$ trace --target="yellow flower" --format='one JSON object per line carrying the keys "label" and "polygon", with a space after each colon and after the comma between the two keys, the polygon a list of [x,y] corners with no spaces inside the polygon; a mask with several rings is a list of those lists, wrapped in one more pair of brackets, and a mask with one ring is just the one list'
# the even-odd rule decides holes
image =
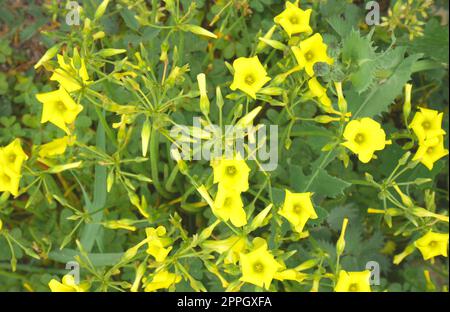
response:
{"label": "yellow flower", "polygon": [[238,156],[234,159],[224,159],[213,161],[212,163],[214,175],[214,183],[220,183],[224,188],[234,189],[239,192],[247,191],[249,187],[248,180],[250,169],[247,165],[245,161]]}
{"label": "yellow flower", "polygon": [[56,69],[50,79],[51,80],[59,82],[62,87],[69,92],[73,92],[81,89],[85,85],[89,84],[89,78],[85,64],[84,59],[80,58],[80,68],[78,69],[75,67],[73,57],[70,61],[70,64],[68,64],[64,61],[64,57],[61,55],[57,55],[58,63],[60,67]]}
{"label": "yellow flower", "polygon": [[347,272],[342,269],[339,273],[338,280],[335,287],[335,292],[371,292],[371,290],[369,282],[371,273],[367,270],[360,272]]}
{"label": "yellow flower", "polygon": [[181,280],[181,276],[170,272],[166,270],[162,270],[157,273],[154,276],[151,282],[147,284],[145,288],[145,292],[151,292],[160,289],[166,289],[180,282]]}
{"label": "yellow flower", "polygon": [[419,249],[423,256],[424,260],[427,260],[435,257],[441,255],[448,258],[447,247],[448,249],[449,234],[437,233],[430,231],[414,242],[415,247]]}
{"label": "yellow flower", "polygon": [[219,240],[207,240],[201,245],[206,249],[210,249],[215,251],[220,254],[226,254],[224,261],[225,264],[235,264],[239,260],[239,256],[241,252],[243,252],[246,247],[246,239],[242,237],[236,236],[231,236],[225,239]]}
{"label": "yellow flower", "polygon": [[3,222],[0,218],[0,232],[2,230],[3,224]]}
{"label": "yellow flower", "polygon": [[293,225],[296,232],[301,233],[308,219],[317,219],[318,217],[314,209],[311,199],[312,193],[309,192],[305,193],[293,193],[286,189],[286,193],[284,203],[282,207],[278,213],[284,217]]}
{"label": "yellow flower", "polygon": [[8,145],[4,147],[0,148],[0,192],[10,192],[14,197],[18,196],[19,191],[19,187],[21,176],[21,168],[24,161],[28,159],[28,156],[24,152],[21,146],[20,139],[16,139]]}
{"label": "yellow flower", "polygon": [[237,227],[244,226],[247,222],[246,215],[241,197],[240,192],[230,188],[230,189],[223,186],[220,183],[219,186],[218,191],[214,202],[213,209],[214,214],[223,220],[226,221],[230,220],[233,225]]}
{"label": "yellow flower", "polygon": [[334,60],[327,55],[327,45],[323,43],[322,37],[318,32],[312,36],[300,42],[299,46],[292,47],[292,50],[297,61],[301,68],[305,68],[305,70],[309,76],[314,76],[314,72],[313,67],[315,63],[320,62],[324,62],[328,64],[332,64]]}
{"label": "yellow flower", "polygon": [[249,58],[241,57],[237,59],[233,62],[234,74],[234,78],[233,82],[230,87],[233,90],[239,89],[246,93],[254,99],[256,99],[256,93],[271,79],[267,75],[267,73],[257,56]]}
{"label": "yellow flower", "polygon": [[0,168],[0,192],[7,192],[11,193],[14,197],[18,196],[20,180],[21,176],[6,170],[4,168]]}
{"label": "yellow flower", "polygon": [[444,148],[444,144],[443,135],[439,135],[439,136],[426,139],[420,144],[418,150],[412,160],[419,160],[423,164],[430,170],[432,170],[435,162],[445,156],[450,152]]}
{"label": "yellow flower", "polygon": [[420,111],[416,113],[412,121],[409,126],[413,130],[417,137],[420,143],[426,139],[445,134],[445,131],[441,129],[443,114],[435,110],[419,107]]}
{"label": "yellow flower", "polygon": [[242,274],[240,280],[246,282],[268,289],[276,273],[281,266],[267,249],[267,243],[262,238],[257,238],[254,240],[255,250],[246,254],[240,254],[240,263]]}
{"label": "yellow flower", "polygon": [[4,147],[0,148],[0,163],[2,167],[6,170],[10,171],[13,173],[20,174],[22,165],[24,161],[28,159],[28,157],[25,153],[22,148],[20,139],[14,139],[11,143]]}
{"label": "yellow flower", "polygon": [[64,136],[64,137],[56,139],[52,141],[41,146],[40,145],[39,156],[44,158],[46,157],[50,157],[64,154],[66,150],[68,145],[72,145],[73,143],[73,139],[75,138],[68,136]]}
{"label": "yellow flower", "polygon": [[331,107],[331,101],[329,97],[327,95],[326,90],[323,86],[322,87],[315,76],[308,81],[308,85],[311,93],[314,97],[317,97],[320,103],[326,107]]}
{"label": "yellow flower", "polygon": [[359,120],[352,120],[346,125],[343,136],[347,141],[342,144],[356,154],[361,162],[366,163],[372,159],[375,151],[383,150],[386,144],[391,144],[390,140],[386,141],[386,136],[384,131],[379,123],[370,118],[366,117]]}
{"label": "yellow flower", "polygon": [[280,24],[287,33],[290,38],[292,34],[302,33],[304,32],[308,33],[312,33],[312,29],[309,24],[312,11],[311,9],[304,10],[300,9],[297,5],[290,2],[286,2],[286,9],[280,14],[275,17],[274,20],[275,23]]}
{"label": "yellow flower", "polygon": [[165,248],[166,244],[166,240],[162,237],[166,234],[166,230],[164,226],[160,226],[157,228],[146,228],[147,241],[148,245],[146,252],[154,257],[157,262],[163,262],[169,253],[172,249],[172,247]]}
{"label": "yellow flower", "polygon": [[83,106],[77,104],[63,88],[58,89],[58,90],[46,93],[37,94],[36,97],[43,105],[43,111],[41,121],[42,124],[48,121],[52,123],[69,134],[70,132],[66,125],[74,122],[78,114],[83,110]]}
{"label": "yellow flower", "polygon": [[48,284],[48,285],[52,292],[85,292],[89,289],[89,285],[85,283],[82,283],[78,285],[76,284],[73,276],[71,275],[66,275],[62,278],[62,282],[56,281],[58,280],[52,279]]}

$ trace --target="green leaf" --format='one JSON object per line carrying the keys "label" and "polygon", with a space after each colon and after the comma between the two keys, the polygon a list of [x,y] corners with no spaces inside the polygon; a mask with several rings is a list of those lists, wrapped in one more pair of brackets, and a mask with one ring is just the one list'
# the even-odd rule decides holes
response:
{"label": "green leaf", "polygon": [[330,226],[332,230],[338,231],[341,229],[344,218],[348,218],[349,220],[353,220],[357,214],[356,210],[350,206],[338,206],[336,207],[330,211],[327,217],[327,221]]}
{"label": "green leaf", "polygon": [[351,64],[352,72],[350,75],[350,79],[356,92],[360,93],[365,91],[372,83],[375,77],[376,60],[377,56],[371,42],[371,34],[364,37],[357,31],[354,30],[344,39],[342,51],[342,56],[343,62]]}
{"label": "green leaf", "polygon": [[301,167],[293,165],[290,167],[291,177],[291,186],[294,190],[304,192],[313,192],[322,195],[331,197],[335,197],[343,193],[343,190],[350,186],[351,184],[339,178],[329,175],[326,170],[319,166],[310,176],[305,176]]}
{"label": "green leaf", "polygon": [[424,32],[424,36],[419,37],[410,43],[410,51],[414,53],[424,53],[425,56],[433,59],[440,62],[448,64],[449,62],[449,31],[448,26],[441,26],[438,20],[433,18],[426,24]]}
{"label": "green leaf", "polygon": [[[92,253],[87,255],[88,256],[93,265],[97,267],[102,266],[111,266],[117,263],[122,257],[124,253],[102,253],[104,254],[96,253]],[[60,251],[53,251],[49,253],[48,258],[54,261],[62,263],[66,263],[70,261],[74,261],[76,256],[82,256],[78,251],[70,249],[64,249]]]}
{"label": "green leaf", "polygon": [[357,23],[359,20],[360,15],[360,11],[357,6],[352,4],[347,4],[343,13],[344,14],[334,14],[326,20],[330,25],[341,37],[345,37],[351,32],[353,28],[357,28]]}
{"label": "green leaf", "polygon": [[401,95],[404,87],[405,83],[409,81],[411,76],[413,64],[421,57],[418,53],[407,57],[399,64],[391,76],[364,93],[359,94],[351,89],[347,94],[347,98],[350,110],[353,112],[353,118],[369,117],[373,117],[387,111],[389,107],[393,102],[397,96]]}
{"label": "green leaf", "polygon": [[134,30],[136,30],[139,28],[139,24],[133,12],[127,8],[126,7],[119,10],[120,14],[124,21],[126,25],[130,28]]}
{"label": "green leaf", "polygon": [[349,62],[358,65],[362,62],[375,59],[376,55],[375,51],[372,45],[371,38],[371,34],[364,37],[357,31],[353,30],[344,40],[343,44],[342,53],[342,58],[344,62]]}
{"label": "green leaf", "polygon": [[[94,197],[92,204],[87,203],[86,208],[90,214],[95,211],[98,211],[92,215],[92,223],[86,224],[81,235],[80,241],[87,253],[90,252],[94,245],[95,240],[100,238],[97,235],[100,228],[100,223],[103,217],[103,210],[100,209],[104,207],[106,201],[107,187],[107,168],[98,164],[95,166],[94,189],[93,191]],[[97,149],[104,151],[106,146],[105,130],[101,122],[98,123],[96,145]]]}

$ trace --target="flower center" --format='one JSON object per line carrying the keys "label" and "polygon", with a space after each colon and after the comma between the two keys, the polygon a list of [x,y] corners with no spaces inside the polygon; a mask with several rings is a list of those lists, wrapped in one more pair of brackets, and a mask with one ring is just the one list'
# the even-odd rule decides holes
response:
{"label": "flower center", "polygon": [[306,60],[307,61],[309,62],[313,60],[314,56],[315,55],[311,52],[313,51],[308,51],[304,56]]}
{"label": "flower center", "polygon": [[226,167],[226,174],[230,176],[234,176],[237,172],[237,170],[235,166],[230,166]]}
{"label": "flower center", "polygon": [[56,109],[60,112],[62,113],[66,111],[67,110],[66,107],[62,101],[58,101],[56,104]]}
{"label": "flower center", "polygon": [[358,289],[358,285],[355,283],[351,284],[349,287],[349,291],[357,291]]}
{"label": "flower center", "polygon": [[224,200],[223,205],[224,207],[228,207],[231,206],[231,205],[233,201],[231,197],[226,197]]}
{"label": "flower center", "polygon": [[363,134],[359,133],[355,136],[355,138],[354,139],[356,143],[360,144],[364,142],[365,140],[365,136]]}
{"label": "flower center", "polygon": [[296,213],[300,213],[302,211],[302,207],[301,205],[297,203],[298,204],[294,204],[293,207],[293,211]]}
{"label": "flower center", "polygon": [[427,154],[433,154],[434,150],[434,148],[432,147],[428,147],[427,152]]}
{"label": "flower center", "polygon": [[299,22],[299,21],[298,17],[294,15],[295,16],[291,16],[289,20],[291,24],[298,24]]}
{"label": "flower center", "polygon": [[264,265],[260,262],[256,262],[255,264],[254,262],[253,268],[254,272],[258,273],[262,273],[264,270]]}
{"label": "flower center", "polygon": [[431,127],[431,123],[429,121],[425,121],[422,123],[422,127],[426,130],[430,129]]}
{"label": "flower center", "polygon": [[2,174],[0,177],[1,177],[1,181],[5,184],[9,184],[11,182],[11,178],[7,175],[6,174]]}
{"label": "flower center", "polygon": [[254,76],[252,75],[248,75],[244,78],[246,79],[244,80],[247,85],[250,85],[254,84],[255,80]]}
{"label": "flower center", "polygon": [[433,247],[432,248],[436,247],[437,243],[436,241],[432,241],[429,243],[429,247]]}
{"label": "flower center", "polygon": [[8,160],[10,163],[14,163],[16,159],[16,155],[15,154],[11,154],[8,156]]}

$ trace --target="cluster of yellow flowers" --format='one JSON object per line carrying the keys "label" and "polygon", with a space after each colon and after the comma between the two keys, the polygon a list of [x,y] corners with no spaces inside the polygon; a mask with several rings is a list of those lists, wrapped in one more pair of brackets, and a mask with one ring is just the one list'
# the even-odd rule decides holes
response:
{"label": "cluster of yellow flowers", "polygon": [[153,266],[157,266],[151,279],[144,276],[148,264],[144,261],[137,269],[135,281],[130,290],[134,292],[138,291],[141,280],[143,281],[143,287],[145,292],[151,292],[160,289],[165,289],[181,281],[181,275],[169,272],[165,264],[165,261],[172,249],[170,238],[166,236],[166,229],[163,225],[156,228],[150,227],[145,229],[147,238],[142,241],[127,251],[125,255],[125,259],[131,259],[137,252],[140,247],[147,244],[146,253],[154,258]]}
{"label": "cluster of yellow flowers", "polygon": [[[318,277],[302,272],[317,265],[316,259],[309,260],[293,268],[288,268],[278,254],[271,251],[265,238],[257,237],[250,241],[247,237],[248,217],[241,194],[249,190],[249,177],[251,170],[241,155],[237,154],[231,159],[224,158],[212,160],[213,183],[218,185],[214,200],[207,201],[218,221],[210,226],[211,231],[222,220],[235,232],[231,236],[218,240],[207,240],[211,233],[200,244],[204,251],[211,251],[223,255],[223,264],[239,264],[241,272],[240,282],[252,284],[268,290],[273,280],[287,280],[301,282],[308,278],[314,278],[312,291],[318,291],[320,279],[324,277],[334,281],[334,291],[370,291],[370,271],[350,272],[337,268],[335,274],[322,274]],[[50,122],[65,132],[64,136],[39,147],[39,157],[44,158],[62,154],[75,140],[73,133],[74,123],[83,108],[79,101],[86,86],[91,85],[85,62],[75,48],[72,59],[62,55],[56,55],[59,67],[54,70],[50,79],[59,83],[58,90],[46,93],[37,94],[36,98],[43,104],[41,123]],[[318,63],[333,64],[333,60],[329,55],[321,34],[314,32],[310,25],[311,9],[303,10],[296,3],[286,2],[286,9],[274,18],[275,24],[280,25],[294,44],[290,49],[297,63],[288,73],[305,70],[310,94],[326,112],[340,115],[346,123],[350,117],[340,83],[335,83],[338,100],[339,111],[334,110],[326,88],[321,85],[314,72],[314,66]],[[145,228],[146,238],[125,252],[122,260],[126,262],[132,259],[141,247],[147,246],[145,260],[137,267],[135,281],[129,290],[137,291],[141,288],[148,292],[163,289],[173,289],[183,276],[176,264],[176,253],[172,251],[174,243],[164,226]],[[444,131],[441,126],[443,113],[421,107],[409,126],[417,136],[420,145],[413,160],[420,160],[430,171],[436,161],[449,153],[444,147]],[[349,121],[343,128],[341,145],[357,155],[360,162],[367,163],[376,157],[375,152],[380,151],[392,143],[379,123],[371,118],[366,117]],[[230,88],[234,90],[240,90],[256,101],[258,93],[271,79],[257,55],[250,57],[240,57],[233,62],[234,76]],[[285,199],[277,213],[287,220],[298,237],[303,238],[310,234],[305,228],[309,220],[318,218],[312,199],[313,192],[294,193],[285,188]],[[8,146],[0,148],[0,192],[8,191],[16,197],[19,192],[19,186],[23,162],[28,158],[22,149],[20,140],[16,139]],[[399,263],[417,248],[426,260],[442,255],[447,257],[448,235],[429,231],[394,258],[394,263]],[[60,282],[54,279],[47,284],[52,291],[65,292],[70,291],[81,292],[89,290],[89,284],[85,283],[78,285],[72,276],[66,274]],[[202,112],[207,111],[205,78],[203,74],[198,77],[202,100]],[[344,237],[348,221],[346,218],[336,247],[338,260],[345,247]],[[123,221],[107,223],[110,229],[125,229],[133,231],[137,228]],[[216,268],[207,268],[219,278],[225,288],[229,285]],[[112,127],[116,128],[126,123],[126,115],[122,115],[122,121]],[[73,97],[73,92],[80,92],[77,103]],[[148,268],[154,271],[147,277],[143,276]],[[205,189],[198,188],[199,192],[207,193]],[[294,38],[297,33],[305,37]],[[241,232],[232,227],[243,228]],[[205,199],[210,195],[201,194]],[[0,231],[3,224],[0,219]]]}
{"label": "cluster of yellow flowers", "polygon": [[445,156],[450,152],[444,148],[444,138],[445,132],[442,128],[442,123],[443,113],[435,110],[419,107],[420,111],[416,113],[409,127],[413,130],[418,139],[419,147],[413,159],[414,160],[419,160],[431,171],[435,162]]}
{"label": "cluster of yellow flowers", "polygon": [[16,139],[8,145],[4,147],[0,147],[0,192],[8,192],[17,197],[19,193],[19,187],[21,176],[23,162],[29,158],[25,153],[22,148],[20,139]]}
{"label": "cluster of yellow flowers", "polygon": [[[228,262],[235,263],[239,257],[242,273],[241,280],[268,289],[272,279],[302,281],[306,274],[299,272],[302,268],[288,269],[275,259],[268,249],[266,241],[261,238],[256,238],[253,242],[253,250],[247,253],[238,252],[245,249],[246,241],[234,236],[219,242],[209,241],[204,245],[219,251],[233,251],[228,253]],[[219,189],[214,206],[214,213],[224,220],[230,219],[235,226],[241,226],[246,224],[242,201],[236,189],[243,191],[248,190],[248,175],[249,169],[243,160],[220,160],[214,167],[214,182],[219,182]],[[316,33],[291,48],[298,65],[287,73],[289,74],[304,69],[309,77],[308,84],[312,96],[317,98],[327,112],[336,113],[326,92],[326,88],[322,87],[314,74],[314,64],[321,62],[332,65],[334,60],[327,55],[327,47],[320,34]],[[344,136],[347,140],[344,145],[359,155],[361,161],[368,162],[373,156],[374,151],[383,149],[390,141],[385,141],[385,134],[378,123],[369,118],[354,120],[348,124]],[[233,90],[239,89],[255,100],[257,92],[271,79],[257,56],[248,58],[242,57],[233,61],[234,79],[230,87]],[[303,232],[307,220],[318,218],[311,200],[312,193],[295,193],[285,190],[285,198],[284,203],[278,213],[289,221],[295,231],[302,237],[308,236],[308,232]],[[311,9],[305,10],[299,9],[297,0],[295,3],[286,2],[286,9],[280,14],[274,18],[275,23],[281,25],[290,38],[295,34],[302,34],[311,35],[313,31],[309,24]],[[369,279],[370,271],[356,272],[346,272],[341,270],[335,289],[337,291],[370,291]],[[340,102],[344,101],[341,87],[338,83],[337,90]]]}
{"label": "cluster of yellow flowers", "polygon": [[233,225],[237,227],[241,227],[247,224],[247,218],[243,202],[241,197],[241,193],[247,191],[249,187],[248,181],[250,169],[240,155],[234,159],[222,159],[213,161],[212,163],[214,174],[214,183],[218,183],[218,191],[214,201],[213,210],[215,215],[224,221],[230,220]]}
{"label": "cluster of yellow flowers", "polygon": [[[145,241],[147,242],[148,246],[146,253],[154,257],[155,261],[162,264],[172,249],[172,247],[167,245],[171,244],[170,243],[170,239],[164,235],[166,235],[166,230],[164,226],[160,226],[156,228],[146,228],[147,239]],[[181,276],[177,274],[169,272],[168,270],[163,267],[156,271],[152,279],[150,280],[144,277],[144,291],[149,292],[154,291],[160,289],[168,288],[173,285],[181,281]],[[136,291],[137,291],[136,280],[135,282]]]}
{"label": "cluster of yellow flowers", "polygon": [[67,136],[56,139],[40,147],[39,156],[43,158],[64,154],[67,146],[73,144],[75,138],[72,134],[71,129],[79,113],[83,110],[83,106],[76,102],[72,98],[71,93],[82,90],[86,86],[90,84],[89,78],[84,59],[80,57],[77,49],[74,49],[72,58],[58,54],[57,59],[59,67],[54,70],[50,80],[57,81],[60,85],[58,90],[45,93],[41,93],[36,95],[37,100],[43,104],[43,109],[41,119],[41,123],[50,122],[65,132]]}
{"label": "cluster of yellow flowers", "polygon": [[[83,110],[83,106],[75,102],[69,93],[78,91],[89,83],[88,76],[84,60],[80,58],[76,49],[74,49],[74,56],[68,65],[61,54],[57,56],[59,68],[55,69],[50,79],[59,82],[60,86],[58,90],[46,93],[37,94],[36,98],[43,103],[43,107],[41,123],[51,122],[69,135],[61,137],[39,147],[39,155],[41,158],[41,162],[46,163],[45,158],[63,154],[66,150],[67,146],[73,144],[75,138],[67,126],[73,124],[78,114]],[[22,149],[20,139],[16,139],[7,146],[0,148],[0,192],[7,191],[16,197],[19,193],[22,163],[29,158]],[[77,60],[79,64],[74,61]]]}

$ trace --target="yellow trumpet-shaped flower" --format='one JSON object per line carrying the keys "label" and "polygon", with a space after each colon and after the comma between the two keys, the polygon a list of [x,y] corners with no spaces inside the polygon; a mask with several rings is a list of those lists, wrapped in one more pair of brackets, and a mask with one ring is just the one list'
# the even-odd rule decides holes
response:
{"label": "yellow trumpet-shaped flower", "polygon": [[235,264],[239,260],[239,256],[241,252],[243,252],[246,247],[247,243],[245,238],[237,236],[231,236],[225,239],[219,240],[208,240],[202,243],[202,247],[206,249],[214,250],[216,252],[220,254],[226,254],[224,261],[225,264]]}
{"label": "yellow trumpet-shaped flower", "polygon": [[181,280],[181,276],[177,274],[173,273],[168,272],[170,271],[164,270],[162,270],[157,273],[153,277],[152,281],[145,286],[145,292],[151,292],[160,289],[166,289],[180,282]]}
{"label": "yellow trumpet-shaped flower", "polygon": [[285,30],[289,37],[294,34],[301,33],[312,33],[312,29],[309,24],[312,11],[311,9],[304,10],[300,9],[297,5],[290,2],[286,2],[286,6],[285,10],[274,18],[274,22],[282,26],[284,30]]}
{"label": "yellow trumpet-shaped flower", "polygon": [[236,191],[241,192],[247,191],[249,187],[248,180],[250,169],[244,160],[239,156],[238,156],[233,159],[222,159],[213,161],[212,163],[214,175],[214,183],[220,183],[223,187],[236,190]]}
{"label": "yellow trumpet-shaped flower", "polygon": [[306,73],[310,76],[314,76],[314,71],[313,67],[315,63],[319,62],[323,62],[329,64],[333,64],[334,60],[327,55],[327,45],[323,41],[323,37],[317,33],[312,36],[300,42],[299,46],[292,47],[292,50],[297,61],[300,66],[305,69]]}
{"label": "yellow trumpet-shaped flower", "polygon": [[260,238],[256,238],[254,241],[255,249],[249,253],[240,255],[240,263],[242,274],[240,280],[246,282],[268,289],[276,273],[282,266],[277,262],[272,254],[268,251],[266,241]]}
{"label": "yellow trumpet-shaped flower", "polygon": [[233,90],[239,89],[244,92],[250,96],[254,99],[256,99],[256,93],[270,80],[265,69],[259,60],[257,56],[249,58],[241,57],[237,59],[233,62],[234,74],[234,79],[230,87]]}
{"label": "yellow trumpet-shaped flower", "polygon": [[40,147],[39,152],[39,156],[44,158],[47,157],[51,157],[64,154],[68,146],[73,144],[74,137],[66,136],[64,136],[64,137],[56,139],[52,141],[41,146]]}
{"label": "yellow trumpet-shaped flower", "polygon": [[0,147],[0,192],[8,192],[15,196],[18,196],[19,186],[20,182],[22,165],[24,161],[28,159],[28,157],[22,149],[20,139],[14,139],[11,143],[4,147]]}
{"label": "yellow trumpet-shaped flower", "polygon": [[346,125],[343,136],[347,141],[341,144],[346,147],[356,154],[361,162],[366,163],[372,159],[375,151],[383,150],[386,144],[391,144],[390,140],[386,141],[386,134],[379,123],[370,118],[366,117],[359,120],[352,120]]}
{"label": "yellow trumpet-shaped flower", "polygon": [[439,136],[428,138],[423,141],[419,146],[418,150],[412,160],[418,160],[430,170],[432,170],[435,162],[449,154],[449,152],[444,146],[444,142],[443,135],[439,135]]}
{"label": "yellow trumpet-shaped flower", "polygon": [[82,284],[77,285],[73,276],[71,275],[64,275],[61,282],[57,281],[56,279],[52,279],[48,284],[49,287],[52,292],[85,292],[89,289],[89,285],[85,283],[80,283]]}
{"label": "yellow trumpet-shaped flower", "polygon": [[313,96],[318,98],[319,102],[323,105],[328,108],[331,107],[331,101],[326,92],[326,88],[323,87],[318,81],[316,77],[312,77],[308,82],[309,89],[311,93]]}
{"label": "yellow trumpet-shaped flower", "polygon": [[287,219],[293,226],[295,231],[301,234],[306,223],[310,219],[317,219],[318,217],[314,209],[311,199],[312,193],[309,192],[305,193],[293,193],[286,189],[286,193],[284,203],[282,207],[278,213]]}
{"label": "yellow trumpet-shaped flower", "polygon": [[66,63],[62,55],[57,55],[57,58],[59,66],[53,73],[49,80],[58,81],[62,87],[69,92],[79,91],[83,86],[89,84],[89,78],[84,59],[80,58],[79,70],[77,69],[74,63],[74,58],[70,59],[70,64]]}
{"label": "yellow trumpet-shaped flower", "polygon": [[172,249],[172,247],[166,247],[166,241],[163,237],[166,233],[166,227],[160,226],[157,228],[146,228],[147,241],[148,245],[146,252],[154,257],[157,262],[163,262]]}
{"label": "yellow trumpet-shaped flower", "polygon": [[226,221],[230,220],[233,225],[237,227],[244,226],[247,222],[246,215],[241,197],[240,192],[235,190],[236,189],[227,188],[219,184],[218,192],[214,201],[213,210],[214,214],[223,220]]}
{"label": "yellow trumpet-shaped flower", "polygon": [[371,292],[370,283],[370,277],[371,273],[367,270],[360,272],[348,272],[341,270],[339,274],[338,280],[335,287],[335,292]]}
{"label": "yellow trumpet-shaped flower", "polygon": [[25,153],[22,148],[20,139],[14,139],[11,143],[4,147],[0,148],[0,163],[3,168],[17,174],[21,173],[21,168],[24,161],[28,159],[28,157]]}
{"label": "yellow trumpet-shaped flower", "polygon": [[5,169],[7,168],[0,167],[0,192],[7,192],[11,193],[14,197],[18,196],[19,190],[20,179],[21,177],[20,175],[8,170]]}
{"label": "yellow trumpet-shaped flower", "polygon": [[428,260],[437,256],[441,255],[448,258],[448,251],[449,233],[437,233],[430,231],[414,242],[415,247],[419,249],[423,256],[424,260]]}
{"label": "yellow trumpet-shaped flower", "polygon": [[275,273],[274,278],[281,281],[289,280],[294,281],[301,282],[306,279],[309,275],[310,274],[303,273],[293,269],[288,269],[278,272]]}
{"label": "yellow trumpet-shaped flower", "polygon": [[435,110],[419,107],[420,111],[416,113],[412,121],[409,126],[413,130],[417,137],[420,143],[426,139],[445,134],[445,131],[441,128],[443,116],[442,112],[440,113]]}
{"label": "yellow trumpet-shaped flower", "polygon": [[41,119],[41,123],[50,122],[57,126],[68,134],[70,133],[67,124],[72,124],[76,119],[79,113],[83,110],[83,106],[76,103],[67,92],[67,91],[62,88],[58,89],[58,90],[46,93],[37,94],[36,97],[43,105],[43,111]]}
{"label": "yellow trumpet-shaped flower", "polygon": [[415,251],[415,245],[413,244],[409,244],[411,245],[407,245],[407,247],[400,253],[394,256],[393,261],[393,263],[397,265],[401,263],[404,259]]}

